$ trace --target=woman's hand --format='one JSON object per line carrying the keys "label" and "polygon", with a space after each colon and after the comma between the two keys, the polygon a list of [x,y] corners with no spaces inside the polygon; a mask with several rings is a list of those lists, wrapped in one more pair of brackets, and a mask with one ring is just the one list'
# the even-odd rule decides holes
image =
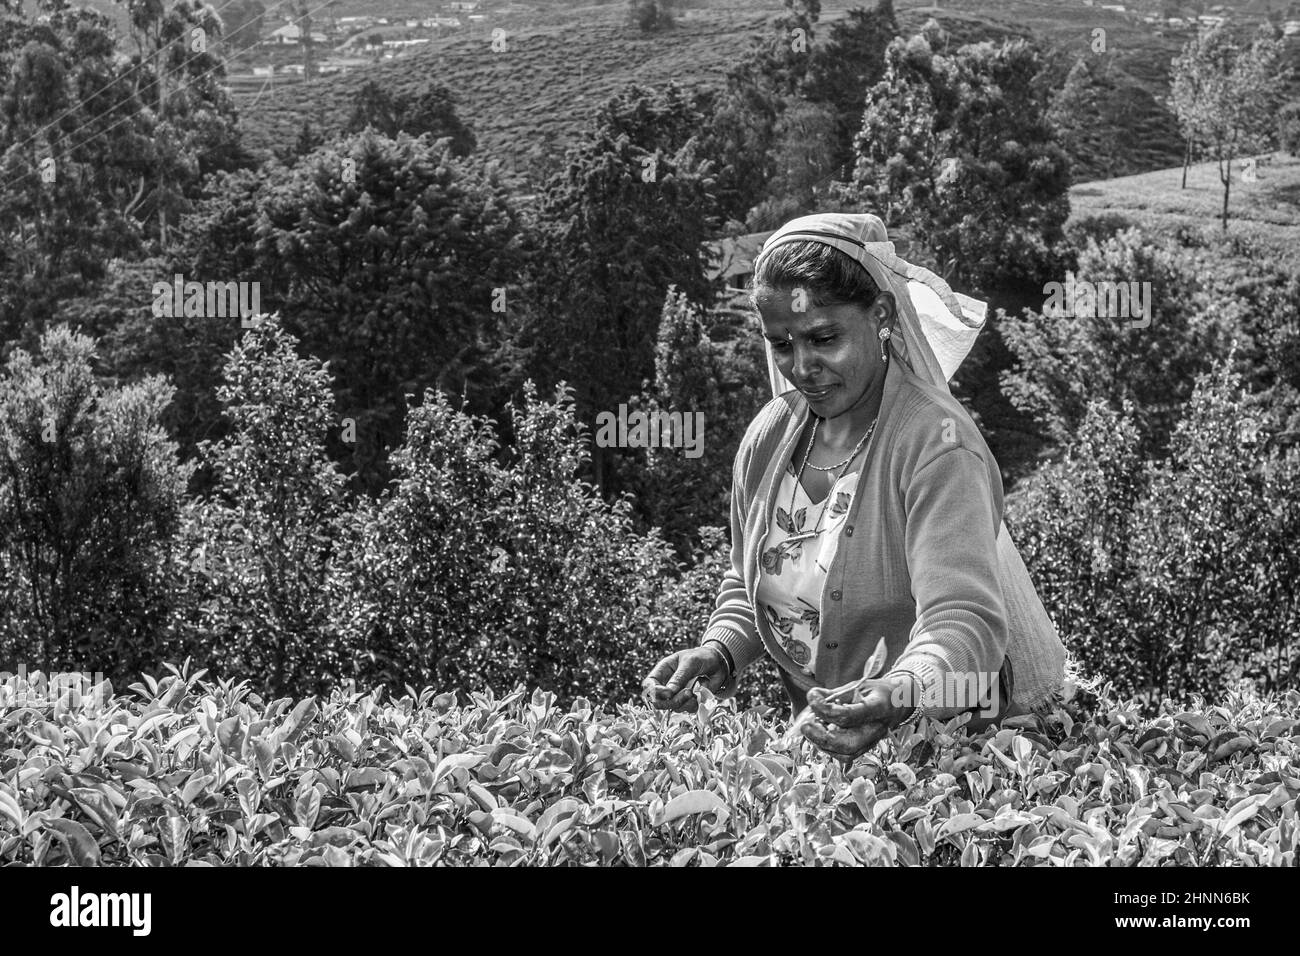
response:
{"label": "woman's hand", "polygon": [[698,709],[698,701],[692,689],[697,679],[712,692],[718,692],[726,682],[728,666],[720,650],[705,646],[676,652],[662,659],[652,670],[642,684],[643,697],[653,708],[694,712]]}
{"label": "woman's hand", "polygon": [[850,761],[860,756],[885,737],[892,728],[907,718],[913,709],[910,703],[912,690],[910,679],[904,677],[890,680],[869,680],[862,685],[862,700],[841,702],[826,700],[841,689],[812,688],[806,695],[812,715],[801,727],[803,735],[826,753]]}

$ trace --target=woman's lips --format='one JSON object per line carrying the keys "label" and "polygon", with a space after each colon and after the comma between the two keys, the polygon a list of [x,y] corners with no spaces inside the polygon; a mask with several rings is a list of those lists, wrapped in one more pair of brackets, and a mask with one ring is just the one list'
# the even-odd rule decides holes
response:
{"label": "woman's lips", "polygon": [[831,385],[817,390],[809,389],[803,389],[801,390],[805,396],[809,401],[819,401],[825,398],[827,395],[835,386]]}

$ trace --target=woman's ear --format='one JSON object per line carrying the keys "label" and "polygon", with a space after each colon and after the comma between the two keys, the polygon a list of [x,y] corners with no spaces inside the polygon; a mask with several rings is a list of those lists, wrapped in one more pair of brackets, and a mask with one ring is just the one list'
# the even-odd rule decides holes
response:
{"label": "woman's ear", "polygon": [[897,315],[897,305],[894,295],[889,292],[883,292],[877,296],[871,307],[871,312],[876,322],[877,330],[887,328],[894,329]]}

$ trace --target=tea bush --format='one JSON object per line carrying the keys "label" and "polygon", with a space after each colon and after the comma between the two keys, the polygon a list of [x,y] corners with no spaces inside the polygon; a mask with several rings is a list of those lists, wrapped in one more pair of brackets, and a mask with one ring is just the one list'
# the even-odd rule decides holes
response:
{"label": "tea bush", "polygon": [[528,382],[523,407],[513,408],[515,443],[499,460],[490,422],[452,409],[441,392],[426,392],[424,403],[409,412],[406,443],[392,456],[397,479],[390,495],[364,510],[346,570],[352,599],[342,598],[350,645],[358,649],[364,679],[381,679],[395,685],[431,682],[459,687],[480,679],[494,684],[526,677],[568,698],[581,692],[606,701],[627,695],[660,657],[674,650],[664,629],[651,625],[657,600],[679,575],[669,547],[656,533],[635,534],[626,497],[607,504],[592,486],[575,478],[587,452],[576,426],[572,396],[562,388],[555,403],[540,402]]}
{"label": "tea bush", "polygon": [[475,691],[464,702],[430,689],[398,698],[336,690],[327,698],[263,700],[241,683],[214,683],[169,665],[172,674],[76,701],[69,688],[57,699],[20,683],[0,688],[0,864],[192,866],[218,865],[407,866],[454,865],[991,865],[996,866],[1297,865],[1300,691],[1263,699],[1229,693],[1224,705],[1181,710],[1166,703],[1152,720],[1104,697],[1089,709],[1067,705],[1042,719],[1021,716],[971,736],[955,721],[896,732],[849,767],[783,735],[786,724],[761,708],[743,712],[704,693],[698,714],[670,714],[627,703],[603,710],[581,699],[561,709],[549,693]]}
{"label": "tea bush", "polygon": [[1145,461],[1138,452],[1140,427],[1129,402],[1118,412],[1099,401],[1090,403],[1081,427],[1060,461],[1045,466],[1008,498],[1007,522],[1061,635],[1088,673],[1112,681],[1121,693],[1143,695],[1149,707],[1165,696],[1186,701],[1193,692],[1216,698],[1242,678],[1256,683],[1262,692],[1296,687],[1300,662],[1295,639],[1300,619],[1300,602],[1293,583],[1300,577],[1300,561],[1293,543],[1300,532],[1300,450],[1279,445],[1257,396],[1245,390],[1230,353],[1210,374],[1201,376],[1171,439],[1168,458]]}
{"label": "tea bush", "polygon": [[217,442],[200,442],[201,459],[214,476],[213,493],[191,502],[178,548],[186,559],[182,573],[187,599],[174,623],[181,642],[218,673],[257,675],[261,687],[316,692],[350,673],[350,649],[344,646],[331,611],[330,582],[337,569],[333,554],[349,513],[342,475],[325,452],[325,438],[336,422],[329,370],[318,360],[297,355],[295,338],[271,318],[244,336],[226,361],[217,395],[229,425],[229,434]]}

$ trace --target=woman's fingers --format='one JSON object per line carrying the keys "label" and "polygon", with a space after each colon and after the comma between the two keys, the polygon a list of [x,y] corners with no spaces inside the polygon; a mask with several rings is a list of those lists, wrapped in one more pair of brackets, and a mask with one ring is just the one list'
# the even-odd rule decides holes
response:
{"label": "woman's fingers", "polygon": [[678,652],[667,656],[658,662],[650,672],[644,683],[652,683],[656,685],[664,685],[677,669],[679,661],[682,655]]}
{"label": "woman's fingers", "polygon": [[834,756],[853,759],[861,755],[886,736],[888,731],[884,724],[872,723],[857,727],[842,727],[832,730],[817,719],[804,724],[802,734],[820,749]]}
{"label": "woman's fingers", "polygon": [[833,702],[826,700],[827,692],[819,687],[808,691],[807,699],[816,714],[827,722],[843,727],[858,727],[866,723],[884,721],[891,715],[895,708],[887,690],[881,687],[875,687],[860,702]]}
{"label": "woman's fingers", "polygon": [[661,660],[642,683],[644,698],[653,706],[660,709],[695,711],[698,706],[695,690],[696,686],[703,686],[715,693],[720,692],[726,681],[726,675],[719,663],[720,658],[710,651],[697,649],[679,652]]}

